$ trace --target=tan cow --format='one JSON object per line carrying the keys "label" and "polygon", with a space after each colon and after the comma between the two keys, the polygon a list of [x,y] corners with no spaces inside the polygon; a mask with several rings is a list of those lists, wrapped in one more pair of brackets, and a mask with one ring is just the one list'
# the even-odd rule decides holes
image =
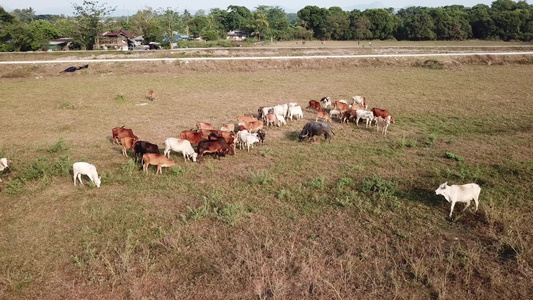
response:
{"label": "tan cow", "polygon": [[332,121],[329,115],[328,114],[328,113],[321,111],[317,112],[316,122],[317,121],[320,119],[323,119],[328,122],[331,123],[332,123]]}
{"label": "tan cow", "polygon": [[263,121],[261,120],[256,120],[258,121],[248,122],[239,122],[239,125],[243,125],[245,129],[249,131],[249,132],[256,131],[260,129],[263,129],[264,125]]}
{"label": "tan cow", "polygon": [[240,116],[237,118],[239,122],[243,121],[246,122],[252,122],[258,120],[253,116]]}
{"label": "tan cow", "polygon": [[138,140],[138,138],[136,137],[124,137],[120,139],[120,143],[122,144],[122,152],[124,156],[127,156],[127,149],[131,149],[133,150],[134,145]]}
{"label": "tan cow", "polygon": [[162,167],[171,167],[175,165],[174,161],[167,158],[165,155],[161,154],[149,153],[145,153],[143,156],[144,165],[143,166],[143,170],[144,172],[148,172],[148,165],[156,165],[157,167],[156,174],[159,173],[163,174],[162,173]]}
{"label": "tan cow", "polygon": [[203,130],[214,130],[214,126],[209,123],[201,122],[197,122],[196,125],[198,131]]}

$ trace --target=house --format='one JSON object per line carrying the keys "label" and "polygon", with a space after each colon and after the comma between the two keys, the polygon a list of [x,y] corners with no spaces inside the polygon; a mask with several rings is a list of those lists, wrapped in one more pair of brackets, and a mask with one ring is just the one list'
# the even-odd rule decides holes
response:
{"label": "house", "polygon": [[50,49],[55,48],[59,48],[60,50],[67,51],[69,50],[69,46],[70,46],[73,40],[72,38],[59,38],[50,41],[49,44],[51,46]]}
{"label": "house", "polygon": [[115,48],[113,49],[128,51],[128,40],[135,37],[129,30],[122,30],[118,32],[103,32],[98,35],[95,42],[95,49],[99,49],[101,48],[105,50],[109,48]]}
{"label": "house", "polygon": [[233,30],[235,31],[229,31],[227,34],[227,38],[228,40],[239,41],[245,41],[247,37],[246,33],[242,31],[238,30]]}

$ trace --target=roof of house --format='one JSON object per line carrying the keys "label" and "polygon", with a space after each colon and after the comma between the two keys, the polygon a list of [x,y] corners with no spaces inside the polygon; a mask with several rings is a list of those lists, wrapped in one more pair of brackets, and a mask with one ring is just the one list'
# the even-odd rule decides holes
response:
{"label": "roof of house", "polygon": [[246,36],[246,33],[244,31],[238,30],[233,30],[235,31],[231,31],[227,32],[227,36]]}
{"label": "roof of house", "polygon": [[72,42],[73,39],[71,38],[59,38],[57,39],[51,40],[49,43],[49,45],[59,45],[67,43]]}
{"label": "roof of house", "polygon": [[131,32],[128,30],[122,30],[118,32],[102,32],[101,34],[102,36],[111,37],[119,37],[121,35],[126,36],[124,37],[130,38],[130,36],[132,36]]}

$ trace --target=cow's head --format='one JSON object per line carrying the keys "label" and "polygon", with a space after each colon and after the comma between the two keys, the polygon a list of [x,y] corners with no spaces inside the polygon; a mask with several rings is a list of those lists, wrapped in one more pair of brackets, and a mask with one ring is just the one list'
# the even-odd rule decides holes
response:
{"label": "cow's head", "polygon": [[446,190],[449,186],[448,187],[447,182],[446,182],[442,184],[441,184],[437,190],[435,190],[437,196],[438,195],[443,195]]}

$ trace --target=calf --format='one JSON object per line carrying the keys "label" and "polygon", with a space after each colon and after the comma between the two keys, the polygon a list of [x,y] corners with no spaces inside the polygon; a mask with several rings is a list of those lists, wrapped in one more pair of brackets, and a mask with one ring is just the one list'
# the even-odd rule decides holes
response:
{"label": "calf", "polygon": [[323,119],[328,122],[331,123],[332,121],[329,115],[328,114],[328,113],[321,111],[317,112],[316,122],[317,121],[319,120],[317,119]]}
{"label": "calf", "polygon": [[113,143],[117,143],[118,145],[118,140],[120,140],[120,138],[125,137],[137,138],[138,140],[137,136],[134,135],[132,130],[130,129],[124,128],[124,126],[120,127],[116,127],[112,129],[112,135]]}
{"label": "calf", "polygon": [[310,100],[309,103],[308,107],[306,107],[306,109],[310,108],[314,108],[317,111],[323,111],[321,106],[319,102],[314,100]]}
{"label": "calf", "polygon": [[449,217],[452,217],[453,210],[456,202],[466,203],[466,205],[463,210],[463,211],[470,206],[472,199],[475,203],[475,209],[477,212],[478,208],[479,201],[478,201],[481,189],[477,184],[473,183],[462,185],[454,185],[448,186],[446,181],[444,184],[440,185],[436,191],[436,195],[443,195],[448,202],[451,203],[451,207]]}
{"label": "calf", "polygon": [[190,131],[182,131],[180,134],[180,138],[186,140],[187,140],[192,144],[196,145],[203,140],[203,138],[202,133],[198,132]]}
{"label": "calf", "polygon": [[395,122],[394,117],[392,117],[390,113],[386,110],[378,108],[372,108],[371,110],[373,113],[375,117],[380,117],[385,118],[389,116],[391,116],[391,122],[393,123]]}
{"label": "calf", "polygon": [[156,101],[156,95],[155,91],[151,90],[149,92],[149,99],[153,101]]}
{"label": "calf", "polygon": [[287,124],[284,116],[279,114],[277,115],[276,116],[278,120],[280,125],[285,125]]}
{"label": "calf", "polygon": [[162,174],[162,167],[171,167],[175,165],[174,161],[171,160],[164,155],[160,154],[150,153],[145,153],[143,156],[143,162],[144,160],[143,169],[144,172],[148,172],[148,165],[156,165],[157,167],[156,174],[158,173]]}
{"label": "calf", "polygon": [[150,143],[145,141],[137,141],[134,145],[135,158],[135,162],[141,161],[142,164],[144,154],[149,153],[159,154],[160,152],[158,146],[155,144]]}
{"label": "calf", "polygon": [[180,152],[183,154],[184,160],[186,162],[187,158],[192,159],[195,163],[198,154],[197,154],[192,147],[190,142],[187,140],[180,139],[174,138],[167,138],[165,141],[165,146],[164,155],[166,155],[169,159],[170,157],[170,151],[172,150],[176,152]]}
{"label": "calf", "polygon": [[279,121],[276,115],[274,114],[267,114],[265,117],[265,121],[267,126],[273,125],[280,126]]}
{"label": "calf", "polygon": [[379,117],[377,117],[376,122],[376,127],[378,132],[379,130],[379,128],[382,127],[382,134],[385,135],[386,135],[389,124],[390,126],[391,120],[391,116],[389,116],[385,118]]}
{"label": "calf", "polygon": [[75,187],[78,179],[82,186],[84,185],[81,178],[82,175],[87,175],[89,178],[96,186],[98,188],[100,187],[101,179],[101,177],[99,177],[95,166],[86,162],[77,162],[73,164],[73,173],[74,183]]}
{"label": "calf", "polygon": [[134,144],[138,141],[137,137],[131,138],[133,137],[124,137],[120,139],[120,143],[122,144],[122,152],[124,156],[127,156],[127,149],[132,149],[133,151]]}
{"label": "calf", "polygon": [[233,124],[227,124],[223,125],[220,129],[220,131],[231,132],[233,132],[235,129],[235,125]]}
{"label": "calf", "polygon": [[266,132],[264,130],[260,129],[257,132],[259,140],[260,140],[261,144],[264,144],[264,141],[266,137]]}
{"label": "calf", "polygon": [[247,150],[249,153],[250,147],[253,148],[253,144],[259,142],[258,134],[256,133],[254,134],[248,134],[246,137],[246,141],[245,141],[247,148]]}

